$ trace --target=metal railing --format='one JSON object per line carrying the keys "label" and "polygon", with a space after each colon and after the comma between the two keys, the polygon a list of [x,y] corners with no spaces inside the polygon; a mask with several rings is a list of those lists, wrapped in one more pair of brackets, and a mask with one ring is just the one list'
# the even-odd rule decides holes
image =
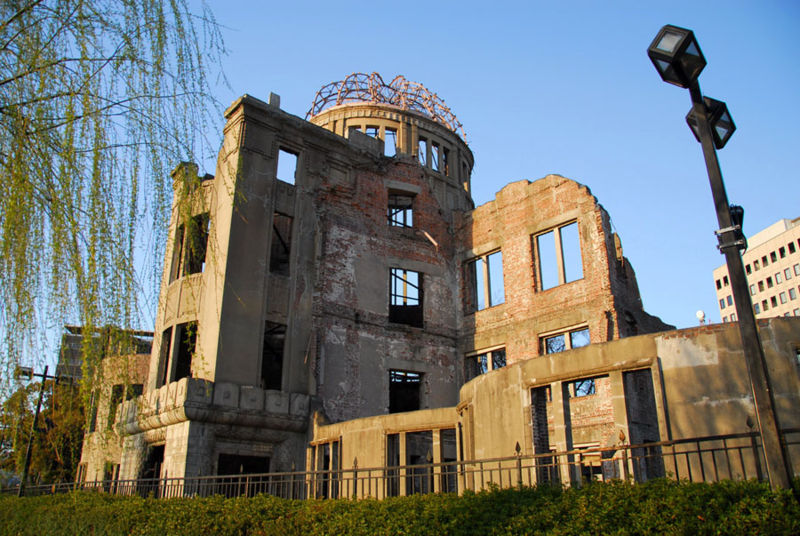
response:
{"label": "metal railing", "polygon": [[[532,486],[545,484],[579,486],[590,480],[628,479],[640,482],[659,477],[705,482],[724,480],[765,479],[763,452],[758,434],[753,432],[632,445],[628,445],[486,459],[380,467],[337,469],[275,473],[99,481],[25,486],[26,495],[48,494],[87,489],[121,495],[151,496],[160,498],[219,495],[233,497],[267,494],[289,499],[330,498],[380,498],[425,493],[477,491],[494,487]],[[800,459],[800,429],[786,429],[782,435],[787,449],[794,459]],[[16,493],[17,487],[1,490]]]}

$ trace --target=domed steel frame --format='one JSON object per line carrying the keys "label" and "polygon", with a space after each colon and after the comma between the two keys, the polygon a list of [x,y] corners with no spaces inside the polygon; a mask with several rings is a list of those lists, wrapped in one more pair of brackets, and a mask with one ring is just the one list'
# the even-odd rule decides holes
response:
{"label": "domed steel frame", "polygon": [[331,107],[343,104],[360,102],[388,104],[398,107],[403,110],[411,110],[422,114],[443,125],[466,140],[464,128],[452,112],[436,94],[431,92],[420,83],[407,80],[404,76],[398,75],[387,85],[379,74],[374,72],[370,74],[362,73],[354,73],[348,76],[344,80],[332,82],[322,87],[317,93],[311,108],[306,115],[306,119],[314,116]]}

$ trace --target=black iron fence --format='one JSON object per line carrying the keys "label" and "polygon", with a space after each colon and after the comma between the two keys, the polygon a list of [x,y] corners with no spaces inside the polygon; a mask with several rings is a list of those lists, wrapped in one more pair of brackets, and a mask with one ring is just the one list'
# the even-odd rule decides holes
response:
{"label": "black iron fence", "polygon": [[[424,493],[478,491],[496,486],[501,488],[547,484],[558,485],[580,485],[591,480],[628,479],[640,482],[659,477],[707,482],[723,480],[766,479],[762,449],[758,433],[753,432],[632,445],[581,449],[532,455],[519,455],[500,458],[366,468],[357,467],[316,471],[123,480],[114,480],[25,486],[25,495],[48,494],[84,489],[121,495],[153,496],[159,498],[220,495],[231,497],[267,494],[290,499],[331,498],[379,498]],[[783,440],[791,458],[800,461],[800,429],[783,430]],[[17,493],[17,487],[1,490],[7,493]]]}

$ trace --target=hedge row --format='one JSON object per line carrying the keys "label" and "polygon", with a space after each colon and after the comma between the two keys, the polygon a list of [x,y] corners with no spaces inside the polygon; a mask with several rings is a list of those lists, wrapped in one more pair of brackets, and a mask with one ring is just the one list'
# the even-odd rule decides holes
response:
{"label": "hedge row", "polygon": [[30,498],[0,497],[0,534],[166,535],[312,535],[335,534],[350,535],[429,534],[452,535],[533,534],[800,534],[800,507],[790,492],[772,493],[766,485],[753,482],[724,482],[716,484],[696,484],[659,480],[637,485],[618,482],[593,484],[577,489],[560,489],[548,487],[488,491],[477,493],[413,496],[374,501],[331,500],[291,501],[268,496],[228,499],[220,497],[159,500],[134,497],[118,497],[89,492]]}

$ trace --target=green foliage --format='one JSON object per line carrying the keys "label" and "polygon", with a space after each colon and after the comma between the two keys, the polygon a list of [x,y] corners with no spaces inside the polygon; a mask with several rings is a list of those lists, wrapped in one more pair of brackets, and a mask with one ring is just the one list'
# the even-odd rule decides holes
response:
{"label": "green foliage", "polygon": [[766,485],[753,482],[724,482],[717,484],[697,484],[659,480],[640,485],[619,482],[591,484],[579,489],[563,489],[550,487],[498,490],[476,493],[414,496],[375,500],[290,501],[268,496],[231,499],[219,497],[160,500],[135,497],[118,497],[88,492],[65,495],[29,498],[4,497],[0,499],[0,534],[79,534],[194,535],[198,534],[311,535],[347,534],[352,535],[438,534],[460,535],[523,534],[800,534],[800,507],[790,492],[772,493]]}
{"label": "green foliage", "polygon": [[[172,198],[170,171],[177,163],[208,149],[201,136],[207,124],[219,121],[215,102],[208,96],[207,68],[216,69],[224,52],[217,25],[205,4],[183,0],[5,0],[0,3],[0,303],[0,342],[5,349],[0,370],[11,371],[25,350],[41,351],[45,327],[67,323],[83,324],[90,334],[105,324],[136,328],[141,316],[140,305],[153,308],[163,256],[164,233]],[[93,372],[97,360],[87,339],[88,369]],[[137,303],[137,296],[144,293],[148,304]],[[134,271],[134,259],[141,271]]]}
{"label": "green foliage", "polygon": [[[80,458],[83,437],[84,415],[82,399],[77,388],[70,385],[57,385],[48,380],[46,386],[34,441],[29,476],[32,483],[72,482],[74,478]],[[3,403],[0,409],[0,471],[21,476],[31,430],[40,383],[33,383],[19,389]]]}

